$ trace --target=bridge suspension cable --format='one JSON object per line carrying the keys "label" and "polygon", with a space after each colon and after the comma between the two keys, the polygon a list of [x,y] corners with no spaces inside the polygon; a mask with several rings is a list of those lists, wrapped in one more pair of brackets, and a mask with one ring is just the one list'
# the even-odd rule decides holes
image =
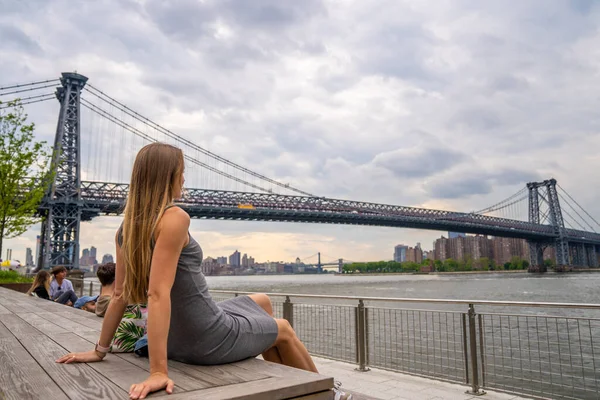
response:
{"label": "bridge suspension cable", "polygon": [[46,85],[33,88],[20,89],[7,92],[4,92],[0,93],[0,96],[4,96],[6,95],[19,93],[32,91],[45,88],[54,87],[57,85],[55,84],[48,84],[50,85]]}
{"label": "bridge suspension cable", "polygon": [[[164,127],[144,116],[140,114],[96,88],[89,83],[86,87],[90,90],[86,91],[100,100],[110,104],[118,110],[126,114],[142,123],[183,144],[197,151],[234,169],[274,185],[302,195],[314,197],[314,195],[287,184],[282,183],[273,179],[244,167],[214,153],[176,134]],[[252,187],[269,192],[273,192],[253,184]],[[239,182],[247,182],[245,179]],[[229,174],[229,177],[233,176]]]}
{"label": "bridge suspension cable", "polygon": [[[49,86],[55,86],[56,84],[59,80],[58,78],[54,78],[54,79],[39,81],[20,84],[15,84],[7,86],[1,87],[0,86],[0,91],[30,86],[33,86],[41,84],[53,82],[53,84]],[[33,90],[38,89],[40,88],[31,88],[27,90]]]}
{"label": "bridge suspension cable", "polygon": [[[31,96],[23,98],[19,98],[19,104],[23,105],[36,103],[45,101],[55,99],[55,94],[53,93],[47,93],[41,95]],[[4,104],[0,105],[0,109],[10,108],[11,106],[6,103],[2,103]]]}
{"label": "bridge suspension cable", "polygon": [[519,202],[528,197],[525,196],[511,202],[515,198],[523,194],[527,191],[527,188],[525,187],[509,197],[493,205],[481,210],[473,212],[476,214],[486,214],[495,211],[499,210],[508,206]]}
{"label": "bridge suspension cable", "polygon": [[[88,109],[93,112],[136,135],[137,136],[151,143],[156,141],[155,139],[145,133],[130,125],[104,110],[85,99],[81,97],[81,104]],[[195,164],[227,178],[265,192],[270,192],[269,189],[259,186],[223,171],[219,170],[188,155],[184,155],[185,159]]]}
{"label": "bridge suspension cable", "polygon": [[562,192],[564,192],[567,197],[585,213],[585,215],[598,225],[600,228],[600,223],[583,208],[568,192],[557,183],[557,185]]}
{"label": "bridge suspension cable", "polygon": [[[566,200],[562,194],[558,193],[559,197],[562,203],[561,209],[562,213],[567,215],[571,220],[571,221],[575,223],[584,230],[588,229],[584,227],[583,224],[587,225],[592,232],[596,232],[593,226],[584,218],[581,215],[572,205],[571,203]],[[571,211],[572,211],[580,218],[578,220],[570,214],[565,205],[567,205]],[[574,228],[573,226],[570,227]]]}
{"label": "bridge suspension cable", "polygon": [[[50,80],[46,80],[26,83],[9,85],[0,87],[0,97],[22,93],[28,93],[51,87],[55,87],[59,79],[52,79]],[[47,101],[48,100],[55,99],[55,93],[45,93],[43,94],[36,94],[26,97],[18,97],[7,100],[2,100],[2,104],[0,106],[0,110],[5,109],[10,107],[7,103],[18,100],[20,105],[30,104]]]}

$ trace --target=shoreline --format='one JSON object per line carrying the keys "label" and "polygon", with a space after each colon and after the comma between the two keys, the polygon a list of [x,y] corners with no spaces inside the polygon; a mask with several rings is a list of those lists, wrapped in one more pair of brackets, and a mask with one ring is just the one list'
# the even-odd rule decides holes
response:
{"label": "shoreline", "polygon": [[[478,271],[456,271],[434,272],[406,272],[400,273],[396,272],[392,273],[365,273],[343,274],[335,273],[334,276],[377,276],[400,275],[405,275],[409,276],[418,275],[467,275],[471,274],[475,275],[484,274],[519,274],[528,273],[528,270],[510,270]],[[575,268],[571,271],[565,272],[555,272],[551,270],[543,273],[530,273],[536,275],[549,274],[587,273],[595,273],[600,272],[600,268]]]}

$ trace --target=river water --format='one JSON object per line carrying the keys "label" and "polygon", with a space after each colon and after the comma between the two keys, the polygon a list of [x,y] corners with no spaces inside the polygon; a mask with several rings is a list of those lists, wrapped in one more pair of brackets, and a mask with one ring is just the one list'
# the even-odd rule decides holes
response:
{"label": "river water", "polygon": [[325,274],[321,275],[271,275],[239,276],[207,276],[210,289],[223,289],[245,291],[257,291],[277,293],[288,293],[409,298],[501,300],[540,302],[600,303],[600,273],[542,274],[514,273],[495,273],[491,274],[393,275],[380,275],[366,276]]}

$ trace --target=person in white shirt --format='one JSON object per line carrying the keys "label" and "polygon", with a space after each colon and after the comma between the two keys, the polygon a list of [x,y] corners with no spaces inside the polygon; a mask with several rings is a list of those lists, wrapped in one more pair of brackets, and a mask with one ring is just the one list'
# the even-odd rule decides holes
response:
{"label": "person in white shirt", "polygon": [[58,303],[72,306],[76,302],[78,298],[76,295],[71,281],[65,278],[67,273],[65,266],[56,266],[51,271],[54,278],[50,285],[50,299]]}

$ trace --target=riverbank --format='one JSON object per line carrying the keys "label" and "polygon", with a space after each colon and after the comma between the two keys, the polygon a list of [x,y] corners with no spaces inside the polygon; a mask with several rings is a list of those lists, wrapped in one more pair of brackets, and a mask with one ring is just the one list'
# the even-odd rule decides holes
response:
{"label": "riverbank", "polygon": [[[469,275],[502,274],[523,274],[529,272],[526,270],[486,270],[488,271],[480,270],[475,270],[473,271],[455,271],[433,272],[408,272],[396,273],[398,272],[390,273],[360,273],[346,274],[334,273],[335,276],[359,277],[362,276],[404,276],[427,275]],[[578,273],[595,273],[600,272],[600,268],[575,268],[571,271],[565,272],[558,272],[559,274]],[[556,274],[558,273],[551,270],[542,274]]]}

